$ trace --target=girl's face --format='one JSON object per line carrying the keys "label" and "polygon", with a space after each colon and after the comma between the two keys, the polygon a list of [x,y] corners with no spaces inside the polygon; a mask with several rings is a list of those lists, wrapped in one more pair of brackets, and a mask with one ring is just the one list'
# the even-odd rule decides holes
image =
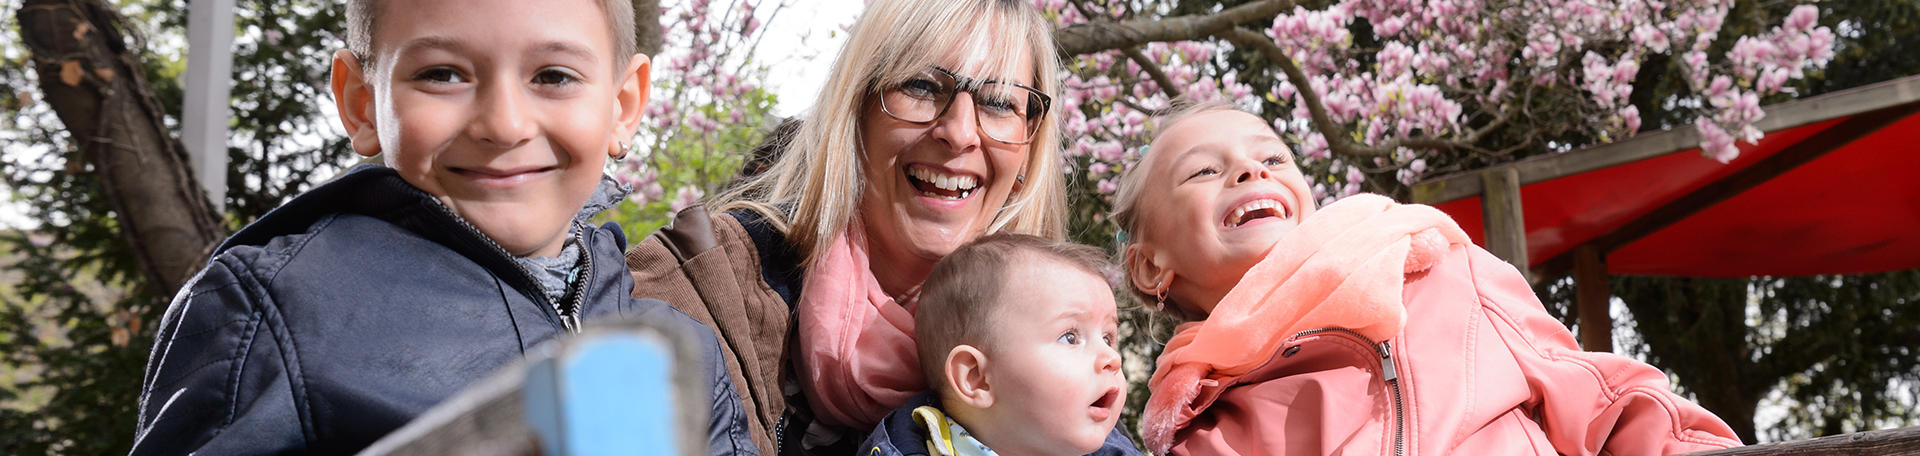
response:
{"label": "girl's face", "polygon": [[1136,287],[1149,294],[1164,294],[1190,311],[1205,314],[1287,233],[1314,210],[1310,188],[1294,161],[1292,152],[1261,118],[1234,109],[1195,114],[1167,128],[1154,143],[1147,154],[1138,213],[1141,226],[1137,244],[1129,248],[1127,265]]}

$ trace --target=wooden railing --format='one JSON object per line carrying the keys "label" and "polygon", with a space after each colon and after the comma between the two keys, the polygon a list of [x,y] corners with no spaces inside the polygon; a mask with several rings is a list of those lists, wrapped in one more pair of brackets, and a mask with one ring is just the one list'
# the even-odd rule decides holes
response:
{"label": "wooden railing", "polygon": [[591,328],[579,336],[541,345],[524,359],[471,386],[359,453],[364,456],[456,455],[489,456],[552,455],[585,456],[660,454],[705,455],[708,385],[702,377],[698,351],[678,332],[640,323]]}
{"label": "wooden railing", "polygon": [[[564,455],[581,456],[657,454],[705,455],[707,387],[697,369],[679,369],[675,366],[700,366],[697,351],[678,334],[640,323],[590,329],[580,336],[541,346],[522,360],[473,385],[362,451],[361,456],[459,455],[478,456]],[[1694,453],[1686,456],[1786,456],[1920,455],[1920,427],[1907,427]]]}
{"label": "wooden railing", "polygon": [[1686,456],[1842,456],[1869,455],[1920,455],[1920,427],[1908,427],[1829,436],[1811,439],[1762,444],[1731,449],[1691,453]]}

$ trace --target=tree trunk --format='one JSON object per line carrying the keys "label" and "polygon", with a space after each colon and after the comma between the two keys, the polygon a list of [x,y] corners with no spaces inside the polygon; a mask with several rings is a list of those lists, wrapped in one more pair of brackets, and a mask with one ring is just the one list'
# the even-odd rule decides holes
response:
{"label": "tree trunk", "polygon": [[633,8],[637,46],[636,51],[647,55],[651,58],[657,56],[664,44],[663,30],[660,21],[661,14],[659,0],[633,0]]}
{"label": "tree trunk", "polygon": [[[54,108],[84,160],[99,176],[122,235],[156,293],[170,297],[196,272],[213,246],[225,236],[219,213],[213,208],[193,174],[184,147],[162,122],[164,112],[141,68],[139,38],[126,20],[101,0],[26,0],[17,14],[23,41],[32,56],[44,101]],[[136,39],[131,49],[127,37]]]}

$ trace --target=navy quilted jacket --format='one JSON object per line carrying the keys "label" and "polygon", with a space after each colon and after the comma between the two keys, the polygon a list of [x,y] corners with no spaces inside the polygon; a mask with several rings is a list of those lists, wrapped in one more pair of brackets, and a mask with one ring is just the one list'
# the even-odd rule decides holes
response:
{"label": "navy quilted jacket", "polygon": [[[507,253],[445,207],[385,167],[364,166],[293,199],[224,241],[207,265],[175,298],[166,312],[144,377],[135,455],[188,454],[353,454],[474,382],[521,357],[531,347],[568,331],[534,277]],[[583,320],[642,319],[685,329],[698,340],[712,385],[709,449],[712,454],[756,454],[746,432],[744,412],[719,355],[717,340],[710,329],[660,301],[630,298],[632,283],[622,258],[625,240],[614,225],[596,229],[582,224],[577,238],[588,252],[566,308],[576,309]]]}

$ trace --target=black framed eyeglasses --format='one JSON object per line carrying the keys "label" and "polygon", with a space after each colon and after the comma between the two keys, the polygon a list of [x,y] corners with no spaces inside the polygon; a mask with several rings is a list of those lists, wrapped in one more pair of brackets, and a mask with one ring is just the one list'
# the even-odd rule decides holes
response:
{"label": "black framed eyeglasses", "polygon": [[971,93],[978,126],[983,133],[997,141],[1010,144],[1025,144],[1033,140],[1050,106],[1051,98],[1037,89],[1017,83],[987,79],[976,79],[962,76],[936,65],[911,76],[907,80],[881,90],[881,107],[889,116],[903,121],[922,124],[932,122],[944,114],[960,91]]}

